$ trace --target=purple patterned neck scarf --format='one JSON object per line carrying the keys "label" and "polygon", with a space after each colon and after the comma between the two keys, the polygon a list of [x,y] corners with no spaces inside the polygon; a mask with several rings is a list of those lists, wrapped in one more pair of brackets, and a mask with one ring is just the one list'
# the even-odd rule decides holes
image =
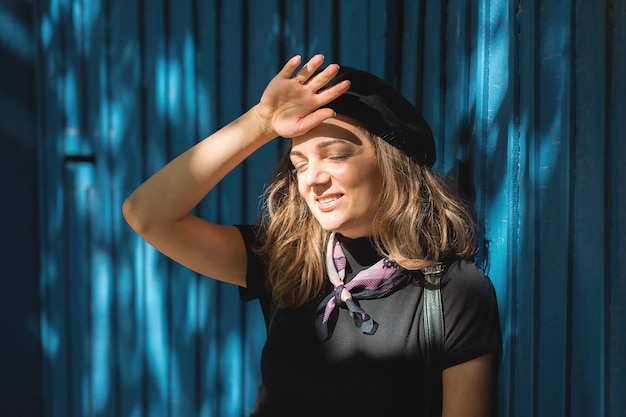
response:
{"label": "purple patterned neck scarf", "polygon": [[366,334],[373,334],[376,330],[377,324],[370,315],[361,308],[356,300],[381,298],[389,294],[405,281],[406,274],[398,273],[403,271],[396,263],[385,257],[367,269],[361,271],[352,278],[349,282],[344,284],[346,272],[346,258],[340,243],[333,232],[330,237],[327,248],[326,260],[328,277],[335,290],[330,294],[318,305],[316,313],[316,330],[318,337],[322,340],[328,339],[332,333],[329,323],[332,314],[336,314],[338,307],[344,307],[348,309],[356,327]]}

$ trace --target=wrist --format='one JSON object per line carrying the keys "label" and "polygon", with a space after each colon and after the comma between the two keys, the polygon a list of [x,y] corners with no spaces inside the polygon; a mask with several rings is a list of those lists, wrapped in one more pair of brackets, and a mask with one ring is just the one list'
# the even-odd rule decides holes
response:
{"label": "wrist", "polygon": [[268,141],[275,138],[279,136],[274,129],[272,123],[272,119],[271,114],[266,107],[260,104],[257,104],[251,108],[249,112],[255,123],[260,129],[263,136],[267,138]]}

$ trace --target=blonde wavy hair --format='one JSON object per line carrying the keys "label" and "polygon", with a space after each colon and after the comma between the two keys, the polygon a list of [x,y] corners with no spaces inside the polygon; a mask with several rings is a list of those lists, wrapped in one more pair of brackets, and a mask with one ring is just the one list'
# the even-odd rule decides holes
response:
{"label": "blonde wavy hair", "polygon": [[[374,145],[383,181],[379,204],[373,224],[372,240],[378,251],[408,270],[418,270],[435,264],[446,258],[472,259],[476,252],[476,223],[471,208],[459,195],[446,178],[434,172],[431,168],[414,163],[409,156],[381,139],[366,132]],[[254,250],[268,261],[268,283],[270,291],[280,307],[297,307],[315,299],[326,285],[325,248],[330,232],[324,230],[313,216],[299,191],[288,151],[280,161],[264,194],[264,211],[259,230],[262,244]]]}

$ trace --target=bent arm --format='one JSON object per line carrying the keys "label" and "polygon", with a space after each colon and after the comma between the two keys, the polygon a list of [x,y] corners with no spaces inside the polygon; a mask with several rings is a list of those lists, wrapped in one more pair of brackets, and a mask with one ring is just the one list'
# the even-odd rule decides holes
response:
{"label": "bent arm", "polygon": [[488,354],[451,367],[444,370],[442,374],[443,392],[442,417],[489,417],[495,415],[495,358],[493,354]]}
{"label": "bent arm", "polygon": [[149,243],[170,258],[203,275],[240,285],[245,285],[245,246],[236,228],[229,226],[222,226],[188,214],[226,174],[258,148],[276,136],[255,114],[253,109],[177,157],[156,173],[131,194],[123,205],[123,214],[129,225]]}
{"label": "bent arm", "polygon": [[246,257],[245,245],[236,227],[216,224],[190,214],[193,209],[229,172],[257,149],[277,136],[291,137],[304,133],[335,114],[332,110],[320,108],[344,92],[349,86],[348,82],[324,90],[320,90],[338,71],[337,65],[330,65],[318,74],[313,75],[323,61],[322,55],[316,55],[299,70],[297,76],[308,82],[304,84],[293,80],[292,75],[300,63],[300,57],[293,57],[268,84],[259,103],[243,115],[194,146],[173,160],[146,181],[127,198],[122,207],[124,217],[130,226],[149,243],[168,257],[205,276],[240,285],[245,287]]}

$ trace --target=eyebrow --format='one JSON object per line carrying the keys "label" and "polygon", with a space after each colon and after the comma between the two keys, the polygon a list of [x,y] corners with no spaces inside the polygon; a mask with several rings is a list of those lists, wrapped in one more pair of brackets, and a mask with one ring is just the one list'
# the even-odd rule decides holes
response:
{"label": "eyebrow", "polygon": [[[315,146],[316,150],[320,150],[330,146],[337,143],[349,143],[359,145],[361,144],[356,142],[360,142],[359,138],[354,137],[355,140],[352,140],[352,138],[335,138],[326,140],[319,143]],[[289,155],[300,156],[304,154],[298,151],[291,150]]]}

